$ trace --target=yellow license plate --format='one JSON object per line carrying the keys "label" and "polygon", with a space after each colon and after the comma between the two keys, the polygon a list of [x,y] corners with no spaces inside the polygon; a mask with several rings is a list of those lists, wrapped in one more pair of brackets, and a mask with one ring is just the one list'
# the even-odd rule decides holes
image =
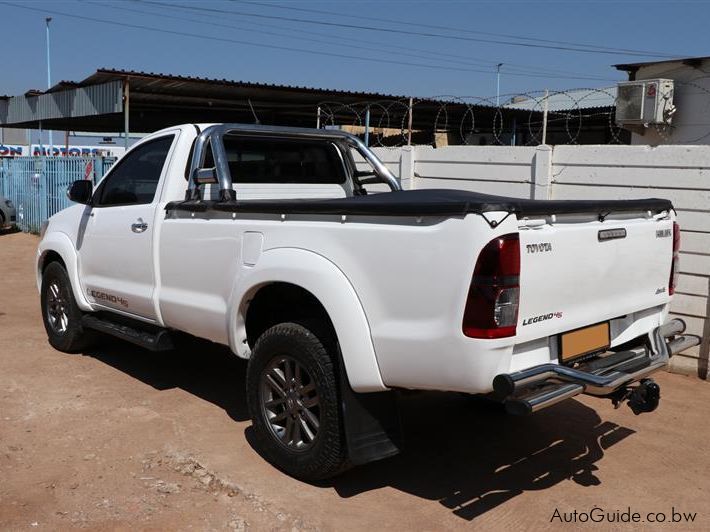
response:
{"label": "yellow license plate", "polygon": [[608,322],[598,324],[566,333],[560,335],[560,353],[559,357],[561,362],[567,362],[581,356],[608,348],[610,345],[610,328]]}

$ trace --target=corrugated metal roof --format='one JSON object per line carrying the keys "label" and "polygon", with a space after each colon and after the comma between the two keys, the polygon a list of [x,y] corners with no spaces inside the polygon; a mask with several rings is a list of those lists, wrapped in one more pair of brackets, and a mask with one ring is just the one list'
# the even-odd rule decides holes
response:
{"label": "corrugated metal roof", "polygon": [[[180,122],[254,122],[254,114],[264,123],[306,127],[315,125],[316,111],[321,105],[325,119],[343,124],[363,121],[365,106],[371,109],[373,127],[399,127],[408,111],[409,96],[379,93],[250,82],[138,71],[101,68],[81,81],[60,81],[45,92],[40,91],[8,99],[9,104],[0,115],[0,122],[31,127],[43,119],[45,127],[64,129],[104,130],[118,127],[122,129],[122,120],[115,114],[121,112],[119,86],[128,85],[130,96],[131,128],[138,131],[150,131]],[[427,128],[464,113],[472,108],[491,117],[497,112],[494,106],[467,103],[463,100],[416,99],[413,127]],[[78,106],[62,103],[64,98],[76,99],[76,94],[108,84],[114,89],[108,99],[98,95],[100,105],[91,107],[91,101]]]}
{"label": "corrugated metal roof", "polygon": [[[43,126],[62,130],[105,131],[122,131],[124,126],[122,95],[126,84],[130,95],[130,130],[144,132],[154,131],[178,123],[219,122],[261,123],[301,127],[315,127],[317,111],[322,111],[322,124],[363,125],[366,109],[370,110],[370,123],[373,128],[397,129],[406,125],[409,111],[409,97],[400,95],[239,81],[137,71],[101,68],[81,81],[60,81],[45,92],[37,92],[0,101],[0,124],[22,127],[37,127],[42,120]],[[542,110],[534,99],[504,106],[500,111],[496,106],[474,103],[454,96],[441,99],[414,99],[412,130],[427,131],[450,129],[480,129],[482,125],[519,123]],[[591,89],[586,93],[562,98],[570,109],[580,105],[611,107],[614,97],[599,101],[596,94],[605,89]],[[551,97],[552,109],[563,109],[564,105]]]}
{"label": "corrugated metal roof", "polygon": [[123,79],[129,78],[136,82],[142,78],[146,80],[151,80],[163,83],[175,82],[179,84],[172,84],[171,88],[178,88],[180,82],[187,83],[196,83],[234,87],[265,89],[270,89],[282,91],[291,91],[317,93],[332,95],[340,95],[350,97],[357,97],[387,99],[407,99],[409,96],[359,91],[353,91],[292,85],[275,84],[235,80],[191,76],[128,70],[104,68],[99,68],[96,72],[77,84],[81,86],[89,85],[108,78],[114,79],[118,78]]}
{"label": "corrugated metal roof", "polygon": [[38,119],[43,120],[62,119],[118,113],[123,112],[122,99],[122,81],[113,81],[111,82],[68,90],[42,93],[34,91],[21,96],[10,98],[0,114],[0,123],[16,124],[30,122]]}
{"label": "corrugated metal roof", "polygon": [[[552,93],[548,96],[548,110],[553,112],[583,109],[593,109],[614,107],[616,99],[617,90],[616,86],[603,88],[593,89],[581,89]],[[546,97],[542,94],[520,100],[503,106],[509,109],[515,109],[535,111],[543,111]]]}
{"label": "corrugated metal roof", "polygon": [[[297,101],[310,104],[316,104],[322,102],[334,102],[355,104],[380,102],[384,103],[395,102],[408,102],[410,96],[374,92],[354,91],[294,85],[276,84],[202,77],[105,68],[101,68],[77,84],[82,86],[119,79],[128,81],[132,92],[159,94],[168,93],[176,95],[196,95],[208,99],[212,96],[218,98],[222,97],[237,98],[257,97],[282,101]],[[465,98],[422,98],[411,96],[420,110],[425,105],[437,106],[437,110],[443,105],[455,107],[491,110],[495,113],[496,105],[467,102]]]}

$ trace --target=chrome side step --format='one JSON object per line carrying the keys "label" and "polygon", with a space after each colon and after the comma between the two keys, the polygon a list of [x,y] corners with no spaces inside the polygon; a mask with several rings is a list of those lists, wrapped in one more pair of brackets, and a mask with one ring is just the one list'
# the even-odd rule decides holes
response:
{"label": "chrome side step", "polygon": [[700,338],[691,335],[681,336],[685,329],[685,323],[679,319],[674,319],[657,328],[649,335],[653,348],[640,347],[635,349],[616,353],[590,362],[578,369],[552,363],[539,365],[522,371],[496,376],[493,382],[494,393],[505,401],[506,409],[510,414],[521,415],[532,413],[582,393],[598,396],[610,396],[634,383],[641,381],[654,372],[666,366],[670,356],[699,344]]}

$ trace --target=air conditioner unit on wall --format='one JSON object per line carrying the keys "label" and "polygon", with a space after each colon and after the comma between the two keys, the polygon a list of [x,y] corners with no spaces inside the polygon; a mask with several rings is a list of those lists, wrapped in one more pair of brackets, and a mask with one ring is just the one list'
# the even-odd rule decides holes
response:
{"label": "air conditioner unit on wall", "polygon": [[658,125],[669,126],[676,109],[673,102],[674,81],[667,79],[651,79],[618,83],[616,103],[616,121],[619,126],[635,130],[640,127],[645,128],[651,125]]}

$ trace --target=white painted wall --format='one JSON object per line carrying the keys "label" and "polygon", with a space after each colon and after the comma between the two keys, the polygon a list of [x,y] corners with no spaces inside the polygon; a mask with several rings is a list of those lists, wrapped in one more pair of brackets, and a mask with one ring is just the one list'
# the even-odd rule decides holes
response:
{"label": "white painted wall", "polygon": [[663,62],[641,67],[636,73],[635,80],[654,79],[662,78],[674,80],[674,104],[677,110],[673,117],[673,127],[667,131],[660,131],[653,128],[648,128],[643,136],[633,132],[631,143],[635,145],[658,145],[663,144],[682,145],[710,144],[710,73],[710,60],[704,60],[695,67],[684,65],[681,61],[671,62]]}
{"label": "white painted wall", "polygon": [[673,364],[677,369],[693,372],[707,360],[710,349],[710,195],[710,146],[583,146],[564,146],[511,147],[503,146],[454,146],[435,149],[428,146],[393,148],[374,148],[375,152],[402,181],[404,188],[451,188],[537,199],[624,199],[650,197],[668,198],[673,201],[682,230],[681,274],[678,292],[672,306],[672,313],[685,320],[688,325],[688,332],[703,336],[703,344],[683,357],[674,357]]}

